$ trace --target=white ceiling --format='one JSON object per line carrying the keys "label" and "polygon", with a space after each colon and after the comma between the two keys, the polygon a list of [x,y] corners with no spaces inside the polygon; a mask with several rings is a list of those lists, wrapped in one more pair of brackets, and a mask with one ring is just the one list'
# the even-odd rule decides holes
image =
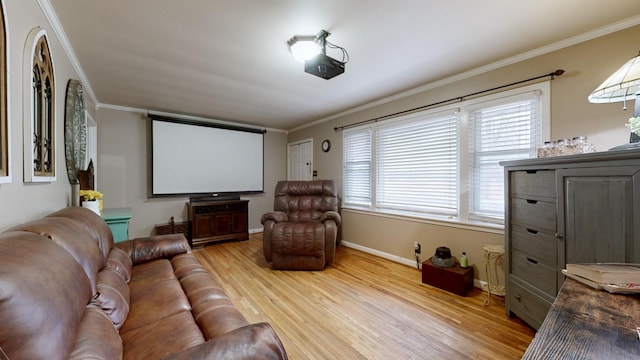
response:
{"label": "white ceiling", "polygon": [[[53,9],[81,69],[80,79],[99,106],[113,106],[197,116],[289,130],[310,122],[322,120],[395,94],[507,59],[545,48],[599,29],[620,28],[640,23],[640,0],[445,0],[242,0],[91,0],[40,0],[45,11]],[[302,65],[292,58],[286,43],[293,35],[314,35],[323,28],[332,33],[327,40],[346,49],[350,57],[344,74],[328,80],[305,73]],[[328,50],[327,55],[340,59],[342,54]]]}

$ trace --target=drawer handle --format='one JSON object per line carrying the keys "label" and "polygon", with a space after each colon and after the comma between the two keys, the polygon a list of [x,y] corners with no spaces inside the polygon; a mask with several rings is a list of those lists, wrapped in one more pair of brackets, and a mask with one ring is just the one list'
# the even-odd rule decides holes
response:
{"label": "drawer handle", "polygon": [[538,261],[535,260],[528,257],[527,256],[527,261],[528,261],[534,264],[538,264]]}
{"label": "drawer handle", "polygon": [[526,202],[530,204],[535,204],[539,201],[536,200],[533,200],[527,199]]}
{"label": "drawer handle", "polygon": [[528,228],[526,229],[527,231],[528,232],[535,235],[536,234],[539,232],[536,230],[530,229]]}
{"label": "drawer handle", "polygon": [[520,295],[516,295],[514,296],[516,300],[520,301],[521,300],[521,296]]}
{"label": "drawer handle", "polygon": [[529,174],[533,174],[537,173],[537,170],[527,170],[526,173]]}

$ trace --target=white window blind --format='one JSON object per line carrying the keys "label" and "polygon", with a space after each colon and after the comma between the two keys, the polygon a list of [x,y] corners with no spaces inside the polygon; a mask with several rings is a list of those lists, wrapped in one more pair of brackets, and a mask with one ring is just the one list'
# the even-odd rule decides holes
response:
{"label": "white window blind", "polygon": [[469,135],[470,144],[469,165],[470,204],[469,218],[484,220],[488,218],[502,218],[504,213],[504,173],[499,161],[513,160],[535,156],[536,146],[540,143],[541,131],[541,108],[538,92],[532,92],[528,94],[507,98],[472,109],[469,113],[470,128]]}
{"label": "white window blind", "polygon": [[499,162],[534,157],[543,137],[549,137],[550,111],[549,83],[546,82],[468,100],[436,110],[429,110],[344,130],[344,206],[373,211],[472,224],[499,224],[504,222],[504,171]]}
{"label": "white window blind", "polygon": [[457,141],[458,131],[458,117],[454,112],[443,115],[422,116],[410,120],[382,125],[378,127],[376,135],[377,157],[376,208],[446,215],[457,215],[458,169],[457,163],[458,151]]}
{"label": "white window blind", "polygon": [[372,206],[372,200],[372,132],[371,127],[361,129],[345,130],[343,135],[344,151],[344,201],[345,205],[365,206]]}

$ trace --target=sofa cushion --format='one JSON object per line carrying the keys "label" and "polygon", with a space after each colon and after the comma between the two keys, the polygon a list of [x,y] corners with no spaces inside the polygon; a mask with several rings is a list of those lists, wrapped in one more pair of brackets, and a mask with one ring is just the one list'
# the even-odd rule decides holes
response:
{"label": "sofa cushion", "polygon": [[157,321],[127,332],[121,333],[124,349],[124,360],[131,359],[160,359],[169,355],[195,346],[201,344],[205,341],[200,330],[196,324],[190,311],[182,311]]}
{"label": "sofa cushion", "polygon": [[73,360],[84,360],[88,359],[97,360],[108,360],[121,358],[123,350],[122,341],[111,321],[101,309],[97,305],[90,304],[86,308],[77,332],[77,338],[72,352],[68,359]]}
{"label": "sofa cushion", "polygon": [[114,247],[110,252],[107,258],[105,268],[113,270],[119,274],[127,283],[130,281],[132,273],[132,261],[130,257],[122,250]]}
{"label": "sofa cushion", "polygon": [[190,311],[191,307],[173,271],[170,261],[165,259],[147,262],[133,267],[132,279],[129,283],[130,293],[130,310],[126,321],[120,330],[121,334],[144,326],[183,311]]}
{"label": "sofa cushion", "polygon": [[2,257],[0,265],[0,342],[3,351],[8,358],[41,359],[66,359],[70,354],[75,342],[78,327],[86,306],[92,296],[91,285],[83,269],[77,261],[59,245],[47,238],[33,233],[14,231],[0,234],[0,253]]}
{"label": "sofa cushion", "polygon": [[11,229],[17,231],[27,231],[42,235],[52,240],[69,252],[83,268],[87,276],[91,282],[93,293],[96,289],[96,277],[98,270],[103,267],[105,260],[104,256],[94,240],[92,239],[84,226],[75,220],[68,218],[56,218],[46,217],[19,225]]}
{"label": "sofa cushion", "polygon": [[258,323],[246,326],[227,333],[200,345],[186,350],[168,357],[163,360],[182,360],[205,359],[252,359],[269,360],[286,359],[288,358],[284,348],[271,326],[267,323]]}
{"label": "sofa cushion", "polygon": [[104,258],[106,258],[114,244],[114,240],[111,230],[102,217],[92,211],[82,207],[66,207],[49,215],[46,217],[68,218],[77,221],[80,225],[84,227],[87,233],[94,241],[100,249],[103,254]]}
{"label": "sofa cushion", "polygon": [[120,274],[110,269],[105,269],[98,273],[97,294],[97,302],[102,309],[111,320],[116,329],[120,329],[126,319],[129,312],[130,303],[130,291],[127,284]]}

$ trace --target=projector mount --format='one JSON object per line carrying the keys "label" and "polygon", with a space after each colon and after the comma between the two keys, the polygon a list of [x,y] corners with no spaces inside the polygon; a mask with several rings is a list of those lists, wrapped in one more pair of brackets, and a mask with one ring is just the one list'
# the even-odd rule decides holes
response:
{"label": "projector mount", "polygon": [[[331,43],[326,40],[326,37],[331,34],[325,30],[321,30],[316,36],[316,40],[321,48],[321,53],[305,62],[305,72],[328,80],[345,72],[345,65],[349,60],[349,56],[346,49]],[[342,53],[342,60],[337,60],[326,55],[326,48],[327,46],[332,49],[339,49]]]}

